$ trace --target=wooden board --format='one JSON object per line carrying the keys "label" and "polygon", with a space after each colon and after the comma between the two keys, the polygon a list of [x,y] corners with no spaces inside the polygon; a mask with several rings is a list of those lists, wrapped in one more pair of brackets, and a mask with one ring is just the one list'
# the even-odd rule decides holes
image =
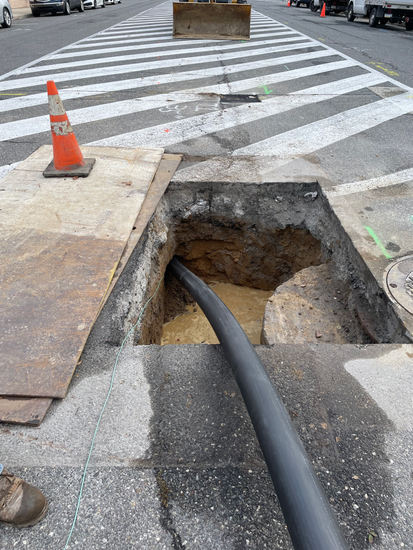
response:
{"label": "wooden board", "polygon": [[101,304],[99,312],[101,311],[109,296],[112,290],[116,284],[134,249],[151,219],[159,202],[171,180],[182,159],[182,155],[164,154],[158,168],[155,176],[149,188],[136,220],[128,241],[104,299]]}
{"label": "wooden board", "polygon": [[129,237],[144,198],[162,157],[163,149],[139,149],[88,147],[81,148],[85,157],[96,157],[96,165],[88,179],[44,179],[41,172],[51,159],[51,147],[45,145],[2,180],[2,206],[0,212],[0,241],[2,261],[0,267],[0,326],[4,327],[0,334],[0,396],[64,397],[75,367]]}
{"label": "wooden board", "polygon": [[14,398],[0,397],[0,422],[9,423],[26,424],[34,426],[40,425],[50,406],[53,400],[46,398]]}

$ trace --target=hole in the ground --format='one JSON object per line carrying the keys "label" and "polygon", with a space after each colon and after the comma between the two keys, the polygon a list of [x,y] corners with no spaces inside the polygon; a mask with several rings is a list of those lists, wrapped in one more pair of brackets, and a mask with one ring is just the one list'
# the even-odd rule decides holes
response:
{"label": "hole in the ground", "polygon": [[[232,184],[179,183],[170,185],[133,254],[105,310],[100,323],[108,345],[119,345],[124,337],[135,324],[143,307],[164,275],[159,291],[146,308],[144,316],[134,332],[133,345],[193,342],[213,342],[211,333],[204,333],[201,322],[199,332],[185,336],[188,327],[194,324],[187,311],[198,309],[190,296],[166,269],[172,257],[177,254],[184,265],[208,284],[218,284],[217,290],[227,295],[237,294],[229,309],[242,311],[241,323],[255,344],[260,333],[260,342],[265,344],[286,343],[330,343],[409,342],[409,336],[386,296],[354,247],[316,183],[306,184]],[[163,333],[165,324],[184,314],[182,335],[173,327],[171,334]],[[265,300],[264,320],[250,304]],[[257,291],[268,293],[262,296]]]}
{"label": "hole in the ground", "polygon": [[[279,285],[289,279],[297,272],[306,267],[319,264],[325,260],[321,245],[306,229],[288,227],[284,229],[268,228],[259,223],[252,225],[240,221],[233,223],[228,220],[201,221],[194,218],[189,220],[179,220],[174,229],[176,246],[175,253],[181,260],[183,264],[206,283],[210,284],[230,309],[254,345],[260,343],[265,309],[268,300]],[[190,296],[175,279],[167,273],[165,280],[164,303],[164,324],[161,344],[218,343],[216,336],[202,312],[194,303]]]}

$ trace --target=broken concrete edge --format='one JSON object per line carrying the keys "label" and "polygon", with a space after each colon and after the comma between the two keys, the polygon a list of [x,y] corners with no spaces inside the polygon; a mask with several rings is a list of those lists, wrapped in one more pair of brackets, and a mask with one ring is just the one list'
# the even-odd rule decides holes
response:
{"label": "broken concrete edge", "polygon": [[132,231],[124,251],[119,261],[107,291],[103,299],[96,317],[98,317],[112,291],[120,277],[134,249],[153,216],[157,206],[161,198],[165,192],[170,182],[182,159],[182,155],[164,154],[152,181],[137,217]]}
{"label": "broken concrete edge", "polygon": [[[374,341],[408,343],[410,339],[403,324],[395,312],[388,298],[374,277],[324,195],[318,181],[281,183],[273,182],[255,184],[250,182],[208,182],[178,181],[173,177],[151,220],[136,246],[120,279],[92,332],[90,338],[95,341],[106,342],[110,345],[118,345],[135,323],[143,306],[154,291],[177,247],[175,228],[178,223],[196,223],[219,224],[219,218],[227,225],[235,228],[244,225],[265,227],[267,223],[273,228],[283,230],[289,227],[305,229],[321,242],[327,261],[333,261],[338,278],[348,281],[352,289],[351,306],[355,311],[357,302],[362,303],[373,323]],[[124,345],[159,343],[164,315],[163,295],[166,286],[163,281],[158,295],[147,308],[142,322]]]}

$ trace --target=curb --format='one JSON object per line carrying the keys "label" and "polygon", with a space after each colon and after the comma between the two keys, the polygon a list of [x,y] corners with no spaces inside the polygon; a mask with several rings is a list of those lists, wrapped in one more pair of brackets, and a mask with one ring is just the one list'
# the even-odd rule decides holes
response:
{"label": "curb", "polygon": [[31,10],[29,13],[17,13],[13,12],[13,20],[20,20],[26,18],[33,17],[32,12],[31,14]]}

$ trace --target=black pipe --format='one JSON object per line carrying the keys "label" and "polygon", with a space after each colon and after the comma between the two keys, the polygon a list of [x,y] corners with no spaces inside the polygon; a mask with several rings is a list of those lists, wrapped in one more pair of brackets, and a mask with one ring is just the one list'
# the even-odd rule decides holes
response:
{"label": "black pipe", "polygon": [[238,322],[227,307],[207,285],[187,269],[174,257],[168,265],[171,272],[189,292],[204,312],[219,339],[227,359],[233,371],[250,416],[263,452],[282,510],[295,550],[349,550],[331,507],[297,433],[277,391],[273,385],[265,368]]}

